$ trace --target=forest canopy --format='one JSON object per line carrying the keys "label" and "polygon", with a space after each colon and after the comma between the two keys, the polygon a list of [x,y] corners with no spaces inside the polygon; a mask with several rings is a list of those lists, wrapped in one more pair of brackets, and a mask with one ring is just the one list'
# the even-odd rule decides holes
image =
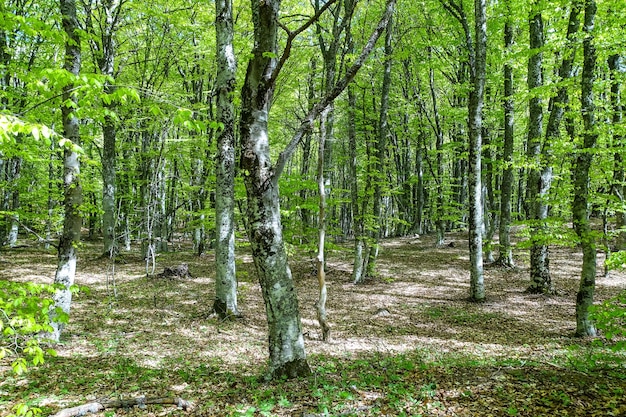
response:
{"label": "forest canopy", "polygon": [[204,300],[206,313],[235,323],[246,315],[238,292],[249,271],[239,271],[244,254],[252,257],[265,311],[269,355],[267,379],[306,378],[313,372],[307,356],[296,260],[309,257],[316,282],[315,316],[325,342],[331,341],[333,314],[325,305],[332,299],[328,252],[349,254],[349,284],[356,286],[384,282],[379,256],[385,241],[428,242],[433,251],[463,249],[464,292],[471,304],[493,300],[485,277],[490,270],[524,272],[526,296],[559,297],[564,292],[551,258],[565,250],[581,256],[575,275],[578,285],[570,300],[576,337],[605,337],[606,344],[624,350],[624,287],[596,299],[597,279],[623,273],[626,245],[626,135],[622,97],[626,68],[624,36],[626,0],[422,0],[201,1],[71,0],[5,0],[0,6],[0,254],[9,258],[25,247],[56,255],[56,272],[46,280],[24,280],[20,275],[0,278],[0,360],[8,360],[17,374],[42,363],[72,323],[73,296],[88,289],[76,277],[89,261],[82,251],[97,249],[108,287],[115,288],[116,265],[136,256],[146,277],[177,276],[195,280],[187,265],[165,265],[160,261],[178,253],[193,254],[195,263],[211,255],[211,300]]}

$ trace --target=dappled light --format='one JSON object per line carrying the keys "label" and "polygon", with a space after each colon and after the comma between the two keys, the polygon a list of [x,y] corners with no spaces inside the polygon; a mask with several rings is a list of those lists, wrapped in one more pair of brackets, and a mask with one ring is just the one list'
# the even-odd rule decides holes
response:
{"label": "dappled light", "polygon": [[[420,385],[432,384],[432,392],[411,409],[439,415],[478,415],[479,404],[489,403],[494,410],[503,410],[508,406],[500,393],[523,390],[530,408],[540,406],[539,383],[563,390],[571,399],[595,408],[595,401],[580,395],[577,387],[587,376],[571,367],[569,356],[590,343],[574,337],[574,304],[580,259],[572,249],[554,248],[555,295],[548,296],[525,293],[528,277],[524,251],[518,251],[518,269],[486,268],[487,299],[480,304],[467,301],[467,260],[462,258],[466,247],[434,248],[434,237],[426,236],[410,244],[401,239],[383,241],[377,278],[360,285],[350,283],[349,252],[341,248],[327,254],[328,316],[334,337],[323,343],[314,308],[316,290],[310,262],[300,255],[294,255],[291,262],[300,302],[306,349],[316,378],[346,378],[360,390],[371,393],[346,396],[348,403],[381,404],[388,400],[385,385],[374,388],[359,381],[360,359],[378,355],[385,361],[404,354],[417,370],[402,375]],[[163,253],[157,262],[161,267],[186,262],[194,278],[145,277],[142,261],[131,258],[116,265],[116,299],[104,277],[108,260],[95,260],[98,248],[86,243],[76,281],[91,290],[76,296],[69,325],[57,349],[58,355],[19,381],[9,378],[0,388],[12,398],[28,396],[50,411],[91,398],[114,395],[130,396],[172,393],[199,403],[199,415],[220,415],[252,400],[247,396],[264,385],[247,386],[244,379],[260,376],[267,360],[267,328],[260,291],[251,257],[243,254],[238,261],[241,319],[223,321],[210,313],[213,285],[212,256],[197,257],[186,252]],[[54,257],[36,247],[0,253],[1,260],[7,267],[0,271],[0,278],[45,281],[53,269]],[[279,386],[291,405],[275,408],[272,415],[293,415],[295,409],[315,408],[316,398],[299,382]],[[598,278],[597,297],[601,301],[615,294],[615,282],[624,282],[625,273],[613,271],[608,278]],[[336,366],[359,368],[339,374],[324,368],[329,361]],[[606,377],[611,390],[626,389],[626,382]],[[545,410],[563,410],[569,408],[555,399]],[[143,411],[128,409],[123,415],[161,415]],[[565,379],[552,380],[553,375],[566,375]],[[439,404],[433,409],[433,398],[438,398]],[[476,404],[469,399],[482,397]]]}

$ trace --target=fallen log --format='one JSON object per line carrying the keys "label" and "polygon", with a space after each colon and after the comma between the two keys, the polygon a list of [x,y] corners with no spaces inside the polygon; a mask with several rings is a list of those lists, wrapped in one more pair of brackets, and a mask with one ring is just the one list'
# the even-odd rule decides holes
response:
{"label": "fallen log", "polygon": [[97,413],[106,409],[129,408],[135,406],[143,408],[150,404],[169,405],[175,405],[183,410],[187,410],[191,408],[192,402],[177,397],[173,398],[169,397],[165,398],[145,398],[144,396],[130,399],[117,399],[97,401],[61,410],[57,413],[48,417],[78,417],[93,413]]}

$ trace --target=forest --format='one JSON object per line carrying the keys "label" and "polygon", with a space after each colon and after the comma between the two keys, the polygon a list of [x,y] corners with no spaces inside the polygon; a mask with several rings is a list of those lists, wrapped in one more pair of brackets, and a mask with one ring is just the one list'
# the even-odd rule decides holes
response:
{"label": "forest", "polygon": [[0,415],[5,416],[333,416],[626,416],[626,133],[622,96],[626,74],[626,0],[214,0],[209,2],[172,0],[1,0],[0,16]]}

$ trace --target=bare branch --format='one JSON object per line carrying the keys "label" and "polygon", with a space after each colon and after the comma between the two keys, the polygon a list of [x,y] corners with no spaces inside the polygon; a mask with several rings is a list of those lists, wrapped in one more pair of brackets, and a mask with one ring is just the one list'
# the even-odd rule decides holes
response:
{"label": "bare branch", "polygon": [[319,115],[323,111],[339,96],[354,78],[367,59],[374,48],[377,41],[385,29],[394,11],[396,0],[388,0],[386,6],[385,12],[360,54],[351,67],[347,70],[345,74],[325,96],[311,109],[302,122],[291,141],[281,153],[279,156],[271,177],[272,182],[276,184],[287,162],[290,158],[304,136],[312,127],[315,120]]}
{"label": "bare branch", "polygon": [[320,17],[328,8],[334,4],[337,0],[329,0],[323,7],[316,11],[314,15],[310,17],[308,21],[294,31],[290,31],[286,26],[279,21],[278,24],[288,35],[285,47],[276,67],[273,72],[268,84],[273,86],[282,68],[290,55],[294,39],[300,34],[307,29],[320,18]]}

